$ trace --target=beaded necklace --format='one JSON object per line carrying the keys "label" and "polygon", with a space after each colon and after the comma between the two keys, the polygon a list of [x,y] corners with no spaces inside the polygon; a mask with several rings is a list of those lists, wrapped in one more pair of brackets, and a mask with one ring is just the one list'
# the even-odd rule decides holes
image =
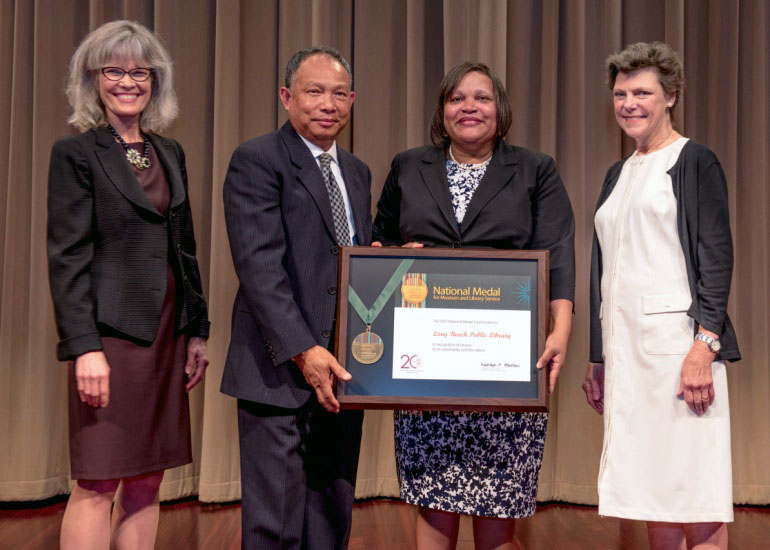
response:
{"label": "beaded necklace", "polygon": [[150,145],[148,137],[144,134],[144,150],[142,155],[135,149],[131,148],[111,124],[107,124],[107,128],[123,147],[126,153],[126,157],[129,163],[136,167],[137,169],[142,170],[150,167]]}

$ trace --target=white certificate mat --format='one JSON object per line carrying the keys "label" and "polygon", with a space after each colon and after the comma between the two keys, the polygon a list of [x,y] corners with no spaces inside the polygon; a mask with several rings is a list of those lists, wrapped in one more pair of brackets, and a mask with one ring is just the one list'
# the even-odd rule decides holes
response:
{"label": "white certificate mat", "polygon": [[411,308],[395,307],[394,312],[393,347],[393,379],[418,379],[522,382],[530,381],[531,347],[530,332],[531,322],[531,312],[526,310],[466,309],[436,308]]}

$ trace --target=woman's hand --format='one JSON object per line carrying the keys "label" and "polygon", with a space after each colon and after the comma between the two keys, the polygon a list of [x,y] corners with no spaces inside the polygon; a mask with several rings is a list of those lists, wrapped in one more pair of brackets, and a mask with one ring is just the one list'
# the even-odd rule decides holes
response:
{"label": "woman's hand", "polygon": [[689,408],[699,416],[707,412],[709,406],[713,403],[715,396],[712,375],[712,363],[715,357],[715,353],[711,352],[705,343],[700,341],[695,341],[693,346],[684,359],[680,377],[680,386],[676,397],[683,397]]}
{"label": "woman's hand", "polygon": [[584,390],[589,405],[599,414],[603,414],[604,382],[604,363],[589,363],[584,381],[582,386]]}
{"label": "woman's hand", "polygon": [[544,352],[537,362],[537,368],[540,369],[550,364],[550,373],[549,388],[551,393],[553,393],[558,375],[566,360],[567,345],[571,329],[572,313],[572,301],[564,299],[557,299],[550,302],[551,312],[551,317],[553,321],[553,328],[546,340],[545,348]]}
{"label": "woman's hand", "polygon": [[75,361],[75,371],[77,387],[79,395],[81,401],[98,408],[107,406],[109,402],[109,382],[110,368],[103,351],[91,351],[77,357]]}
{"label": "woman's hand", "polygon": [[186,391],[191,391],[203,378],[209,362],[207,351],[207,341],[199,337],[190,337],[187,347],[187,359],[185,367],[185,372],[188,376],[188,382],[186,385]]}

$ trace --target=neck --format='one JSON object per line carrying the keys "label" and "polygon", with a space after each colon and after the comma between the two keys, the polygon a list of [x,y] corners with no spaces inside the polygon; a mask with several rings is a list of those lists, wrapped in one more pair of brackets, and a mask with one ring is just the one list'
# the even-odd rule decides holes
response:
{"label": "neck", "polygon": [[451,142],[450,146],[454,157],[457,162],[467,164],[477,164],[486,161],[492,154],[494,146],[494,142],[490,143],[487,142],[479,144],[466,144],[455,142]]}
{"label": "neck", "polygon": [[107,117],[108,121],[113,127],[127,143],[143,141],[144,139],[140,130],[139,120],[139,116],[129,117],[120,117],[110,114]]}
{"label": "neck", "polygon": [[636,149],[639,154],[648,154],[658,150],[668,145],[680,137],[678,133],[673,128],[670,122],[666,122],[665,126],[648,139],[641,139],[636,141]]}

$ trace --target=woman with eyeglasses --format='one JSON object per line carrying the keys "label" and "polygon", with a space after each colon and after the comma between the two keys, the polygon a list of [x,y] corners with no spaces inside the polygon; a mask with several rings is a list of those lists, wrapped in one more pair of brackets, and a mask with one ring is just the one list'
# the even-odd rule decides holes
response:
{"label": "woman with eyeglasses", "polygon": [[112,21],[89,33],[71,59],[66,92],[73,112],[68,122],[84,133],[59,139],[53,147],[50,164],[48,206],[48,251],[50,283],[60,341],[57,347],[57,359],[69,362],[69,418],[71,477],[77,481],[67,505],[61,528],[61,547],[82,549],[115,547],[154,548],[158,518],[158,493],[164,470],[191,462],[190,425],[187,393],[201,381],[208,363],[206,342],[209,324],[197,261],[183,150],[176,141],[155,134],[175,119],[178,109],[172,82],[172,65],[168,54],[154,33],[136,22]]}

